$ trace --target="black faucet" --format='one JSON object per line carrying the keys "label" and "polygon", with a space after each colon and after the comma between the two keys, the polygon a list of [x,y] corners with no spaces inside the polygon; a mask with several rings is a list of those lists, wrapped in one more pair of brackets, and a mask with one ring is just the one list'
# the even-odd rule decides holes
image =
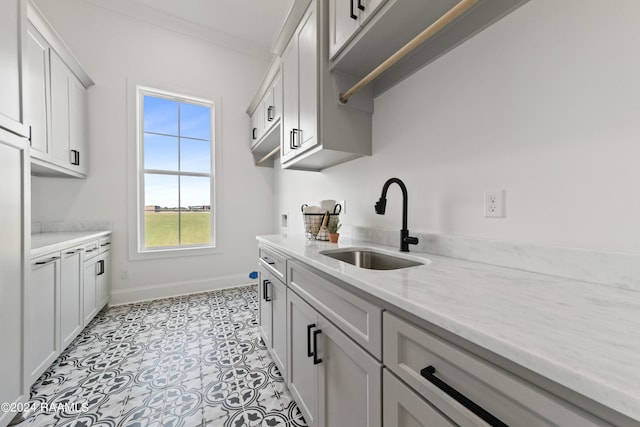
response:
{"label": "black faucet", "polygon": [[375,205],[375,210],[377,214],[381,215],[385,214],[387,199],[386,201],[386,196],[388,188],[392,183],[397,183],[401,188],[403,196],[403,202],[402,225],[400,240],[400,251],[405,252],[409,252],[409,244],[418,245],[418,238],[409,236],[409,232],[407,228],[407,214],[408,198],[406,186],[404,184],[399,178],[390,178],[385,183],[383,187],[381,196],[379,200]]}

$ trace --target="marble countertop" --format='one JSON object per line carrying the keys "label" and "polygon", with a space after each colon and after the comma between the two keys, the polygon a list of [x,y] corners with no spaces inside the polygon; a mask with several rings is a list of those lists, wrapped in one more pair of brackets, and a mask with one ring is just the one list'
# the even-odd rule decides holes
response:
{"label": "marble countertop", "polygon": [[65,231],[63,232],[50,232],[36,233],[31,235],[31,257],[45,255],[48,253],[57,251],[94,239],[109,235],[112,231]]}
{"label": "marble countertop", "polygon": [[412,253],[408,256],[431,260],[427,265],[398,270],[378,271],[362,269],[320,254],[321,250],[358,246],[375,248],[400,256],[396,248],[342,238],[338,244],[308,240],[301,236],[258,236],[258,241],[275,248],[292,258],[299,260],[355,287],[493,352],[557,383],[634,419],[640,422],[640,293],[634,291],[429,254]]}

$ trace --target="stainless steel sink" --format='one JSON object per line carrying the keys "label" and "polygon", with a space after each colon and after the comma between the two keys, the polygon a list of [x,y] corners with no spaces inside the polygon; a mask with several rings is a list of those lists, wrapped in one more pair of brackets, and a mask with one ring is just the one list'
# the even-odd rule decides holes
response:
{"label": "stainless steel sink", "polygon": [[421,262],[416,260],[399,257],[376,251],[370,249],[360,248],[347,248],[343,249],[319,251],[320,254],[348,263],[361,268],[376,270],[393,270],[423,265],[429,261]]}

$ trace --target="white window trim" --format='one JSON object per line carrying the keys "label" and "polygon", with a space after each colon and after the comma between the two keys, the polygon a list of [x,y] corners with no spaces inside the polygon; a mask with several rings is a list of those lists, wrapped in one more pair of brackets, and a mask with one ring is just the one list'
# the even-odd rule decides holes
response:
{"label": "white window trim", "polygon": [[[164,84],[143,84],[133,79],[127,79],[127,112],[128,134],[128,234],[129,244],[129,260],[159,259],[186,256],[205,255],[222,253],[218,231],[220,227],[220,210],[217,205],[221,197],[222,182],[221,141],[220,125],[221,121],[221,103],[218,97],[212,96],[206,99],[201,96],[193,96],[194,90],[187,90]],[[210,246],[195,246],[175,247],[156,249],[144,249],[141,244],[143,236],[143,228],[144,201],[141,194],[142,186],[141,180],[142,176],[140,167],[141,157],[141,144],[140,140],[142,133],[139,128],[140,120],[140,95],[145,91],[163,96],[175,97],[183,99],[190,99],[196,102],[212,104],[212,174],[213,184],[211,190],[211,202],[213,219],[212,224],[212,241]],[[161,87],[169,89],[155,89]]]}

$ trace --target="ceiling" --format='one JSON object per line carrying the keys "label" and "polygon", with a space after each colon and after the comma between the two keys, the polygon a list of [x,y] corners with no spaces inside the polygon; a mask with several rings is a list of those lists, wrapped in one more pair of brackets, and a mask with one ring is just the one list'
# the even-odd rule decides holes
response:
{"label": "ceiling", "polygon": [[84,0],[98,6],[153,24],[251,54],[265,58],[271,58],[271,50],[282,26],[295,0]]}

